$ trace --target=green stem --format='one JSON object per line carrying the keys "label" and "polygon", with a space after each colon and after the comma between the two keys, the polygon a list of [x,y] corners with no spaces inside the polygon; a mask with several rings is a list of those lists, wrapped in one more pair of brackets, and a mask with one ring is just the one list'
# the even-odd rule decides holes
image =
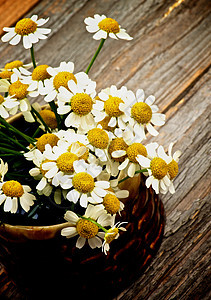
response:
{"label": "green stem", "polygon": [[34,53],[34,49],[32,44],[32,47],[30,48],[32,63],[33,63],[33,67],[36,68],[36,63]]}
{"label": "green stem", "polygon": [[30,143],[34,145],[35,139],[33,139],[27,135],[23,133],[10,124],[5,121],[1,116],[0,119],[0,123],[2,123],[9,131],[13,131],[14,132],[25,139],[28,143]]}
{"label": "green stem", "polygon": [[38,118],[41,122],[45,128],[46,132],[49,132],[50,134],[51,131],[47,125],[44,121],[40,114],[38,114],[40,113],[36,111],[33,107],[32,105],[31,107],[32,111]]}
{"label": "green stem", "polygon": [[62,121],[60,116],[57,112],[57,107],[54,101],[50,101],[52,102],[49,102],[49,104],[56,117],[57,122],[58,130],[62,129],[62,123],[61,125]]}
{"label": "green stem", "polygon": [[8,148],[0,147],[0,151],[6,152],[14,155],[22,156],[24,154],[22,153],[21,152],[9,149]]}
{"label": "green stem", "polygon": [[90,70],[94,62],[102,48],[105,41],[105,39],[101,39],[100,45],[99,46],[92,59],[85,73],[86,73],[87,75]]}
{"label": "green stem", "polygon": [[[127,176],[124,178],[119,181],[118,180],[118,184],[119,184],[132,177]],[[138,170],[134,173],[136,174],[140,173],[147,172],[147,169],[141,169],[143,170]]]}
{"label": "green stem", "polygon": [[28,151],[28,149],[23,145],[17,141],[15,139],[11,138],[7,135],[2,132],[0,132],[0,136],[1,135],[7,140],[7,144],[8,146],[8,141],[11,141],[9,142],[18,146],[24,150],[24,151]]}

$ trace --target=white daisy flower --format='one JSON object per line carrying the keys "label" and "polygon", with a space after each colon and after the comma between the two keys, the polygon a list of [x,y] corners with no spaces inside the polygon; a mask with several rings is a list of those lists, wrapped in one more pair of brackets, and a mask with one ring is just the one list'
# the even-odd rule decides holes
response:
{"label": "white daisy flower", "polygon": [[49,161],[47,162],[42,164],[42,169],[46,171],[45,177],[50,179],[51,178],[52,179],[52,183],[54,186],[58,186],[60,182],[59,180],[58,182],[58,176],[62,176],[66,174],[72,174],[74,171],[74,167],[73,165],[74,161],[79,160],[85,153],[87,149],[83,146],[81,146],[76,142],[71,144],[67,150],[62,147],[57,146],[51,147],[48,143],[45,147],[45,151],[43,153],[44,157]]}
{"label": "white daisy flower", "polygon": [[48,22],[49,18],[45,19],[42,18],[38,20],[38,15],[34,15],[30,18],[26,18],[22,19],[16,23],[16,26],[11,28],[9,27],[4,27],[3,30],[7,32],[1,39],[4,42],[8,42],[12,45],[17,45],[21,40],[22,37],[23,39],[23,45],[25,49],[27,49],[31,48],[33,44],[38,42],[40,38],[41,39],[45,39],[48,37],[45,35],[51,33],[51,29],[43,28],[39,28],[43,25],[47,22]]}
{"label": "white daisy flower", "polygon": [[114,39],[118,39],[132,40],[133,38],[127,34],[125,29],[121,28],[117,21],[111,18],[108,18],[104,15],[100,15],[96,14],[95,13],[94,18],[90,17],[86,18],[84,21],[87,26],[86,27],[87,31],[91,33],[95,33],[92,37],[96,40],[105,39],[109,37]]}
{"label": "white daisy flower", "polygon": [[100,100],[96,100],[96,102],[93,106],[93,113],[95,116],[95,122],[99,122],[103,120],[107,117],[110,117],[110,121],[108,122],[108,126],[113,127],[117,126],[122,129],[126,129],[126,122],[129,121],[129,117],[120,109],[120,105],[121,103],[125,104],[128,100],[127,99],[128,93],[127,88],[123,86],[119,90],[113,85],[109,88],[105,89],[100,92],[98,96]]}
{"label": "white daisy flower", "polygon": [[69,89],[68,85],[68,81],[72,80],[76,83],[78,83],[84,88],[86,88],[89,83],[90,85],[91,80],[86,73],[82,72],[77,73],[73,75],[74,69],[74,63],[72,62],[61,62],[59,67],[55,68],[49,67],[46,69],[49,75],[50,73],[51,77],[51,78],[45,81],[45,95],[46,95],[44,99],[46,102],[50,102],[54,100],[56,97],[59,91],[60,86],[61,87],[65,87],[67,89]]}
{"label": "white daisy flower", "polygon": [[9,115],[13,115],[16,114],[19,106],[19,101],[15,98],[10,96],[4,97],[1,94],[0,97],[0,116],[5,119],[9,117]]}
{"label": "white daisy flower", "polygon": [[88,131],[87,136],[89,143],[88,147],[93,151],[94,151],[96,156],[100,159],[101,162],[106,162],[108,159],[108,151],[109,139],[109,135],[106,131],[99,127],[101,127],[102,126],[97,126],[97,127],[92,129]]}
{"label": "white daisy flower", "polygon": [[18,181],[12,180],[11,180],[1,183],[0,184],[0,205],[4,203],[4,211],[7,212],[16,213],[18,209],[18,202],[19,200],[20,204],[24,211],[28,212],[30,208],[34,203],[35,198],[36,199],[34,195],[30,194],[31,189],[29,186],[25,185],[21,185]]}
{"label": "white daisy flower", "polygon": [[27,84],[23,84],[19,79],[15,81],[13,81],[14,77],[12,78],[11,79],[11,83],[8,81],[4,79],[0,80],[0,92],[8,92],[8,95],[12,97],[12,96],[16,98],[19,102],[19,108],[21,112],[29,111],[31,108],[31,106],[27,97],[29,96],[33,96],[34,92],[35,91],[28,91],[28,86]]}
{"label": "white daisy flower", "polygon": [[155,191],[157,195],[160,191],[166,191],[170,185],[171,183],[168,173],[168,165],[170,161],[169,157],[165,154],[163,147],[161,146],[158,147],[157,152],[156,150],[156,144],[152,143],[150,148],[149,146],[148,151],[148,157],[146,157],[142,155],[138,155],[136,159],[142,167],[147,169],[148,171],[149,176],[146,180],[146,185],[148,189],[152,184],[152,187]]}
{"label": "white daisy flower", "polygon": [[79,202],[82,207],[87,207],[88,202],[95,204],[103,203],[103,198],[107,194],[107,190],[110,186],[110,183],[108,181],[94,180],[102,172],[102,168],[100,165],[96,165],[92,163],[90,165],[83,160],[73,161],[73,165],[75,172],[75,174],[71,176],[71,183],[69,187],[71,190],[67,194],[67,199],[75,203]]}
{"label": "white daisy flower", "polygon": [[122,133],[121,129],[116,129],[115,131],[116,137],[117,135],[120,139],[122,137],[125,142],[127,143],[128,147],[124,150],[117,150],[112,152],[111,154],[112,158],[116,159],[120,158],[124,158],[124,160],[118,167],[119,171],[124,171],[129,177],[133,177],[137,171],[141,169],[141,167],[136,158],[138,154],[139,155],[147,156],[147,150],[145,146],[138,142],[136,142],[136,138],[134,136],[133,132],[129,129],[123,132]]}
{"label": "white daisy flower", "polygon": [[65,127],[73,127],[78,128],[78,132],[84,133],[95,126],[94,118],[92,112],[93,114],[93,105],[94,101],[93,97],[95,96],[95,88],[96,84],[90,84],[85,88],[78,83],[77,84],[72,80],[68,81],[68,86],[69,90],[64,87],[59,87],[58,102],[58,113],[62,115],[64,114],[68,114],[65,120]]}
{"label": "white daisy flower", "polygon": [[8,163],[4,163],[4,162],[0,157],[0,181],[3,182],[4,177],[8,170]]}
{"label": "white daisy flower", "polygon": [[97,222],[100,226],[104,227],[109,226],[113,226],[114,218],[105,214],[101,208],[89,204],[87,208],[83,217],[78,217],[74,212],[70,211],[66,211],[64,218],[69,222],[70,226],[65,228],[61,230],[61,235],[70,238],[79,235],[76,243],[76,247],[80,249],[84,246],[87,239],[89,245],[92,249],[98,247],[99,249],[102,245],[102,240],[100,239],[104,237],[104,232],[99,232],[99,226],[95,223]]}
{"label": "white daisy flower", "polygon": [[119,237],[119,230],[126,231],[126,228],[120,226],[123,224],[128,223],[129,222],[119,222],[117,223],[105,233],[104,240],[102,247],[102,251],[107,255],[107,253],[110,249],[110,244],[111,242]]}
{"label": "white daisy flower", "polygon": [[157,113],[158,109],[157,105],[154,104],[155,100],[155,96],[151,95],[144,101],[144,91],[141,89],[137,89],[136,95],[130,90],[130,97],[128,97],[129,100],[127,104],[121,103],[119,108],[128,116],[130,116],[129,123],[140,142],[144,139],[146,139],[145,131],[145,127],[150,134],[154,136],[158,136],[158,132],[152,125],[160,126],[164,125],[165,121],[165,114]]}
{"label": "white daisy flower", "polygon": [[39,95],[45,95],[45,88],[46,80],[50,79],[51,77],[51,75],[47,72],[47,68],[49,68],[49,66],[47,65],[40,65],[35,68],[34,68],[33,72],[28,74],[30,76],[22,76],[20,81],[23,83],[28,85],[28,91],[36,91],[36,93],[33,93],[33,97],[37,97]]}
{"label": "white daisy flower", "polygon": [[5,65],[4,68],[1,68],[0,77],[4,79],[12,79],[13,81],[14,82],[21,78],[22,74],[27,76],[31,74],[27,69],[31,68],[34,65],[31,63],[27,64],[23,64],[23,62],[19,60],[15,60],[15,61],[10,62]]}
{"label": "white daisy flower", "polygon": [[[165,154],[163,147],[159,150],[164,153],[161,154],[164,156],[166,155],[166,161],[168,161],[168,175],[170,180],[170,184],[168,188],[169,192],[172,194],[176,193],[175,192],[175,190],[173,182],[174,178],[177,176],[179,169],[178,165],[180,154],[181,156],[181,151],[177,150],[172,156],[172,150],[174,143],[170,143],[168,150],[168,154],[169,155]],[[165,194],[167,192],[167,188],[166,190],[164,189],[162,190],[161,188],[161,193]]]}

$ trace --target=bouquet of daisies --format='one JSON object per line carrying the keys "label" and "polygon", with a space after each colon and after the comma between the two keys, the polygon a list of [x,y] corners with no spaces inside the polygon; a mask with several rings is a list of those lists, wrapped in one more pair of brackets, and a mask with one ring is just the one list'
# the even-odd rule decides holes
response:
{"label": "bouquet of daisies", "polygon": [[[120,230],[126,230],[126,222],[115,222],[115,218],[124,210],[124,199],[129,197],[129,191],[118,188],[120,183],[141,173],[146,177],[145,183],[147,188],[152,187],[156,193],[175,192],[173,181],[178,172],[179,150],[172,154],[172,142],[166,154],[163,147],[155,143],[145,144],[146,133],[157,137],[158,133],[154,126],[162,126],[165,122],[165,115],[158,112],[158,107],[155,103],[155,97],[151,95],[146,98],[143,89],[138,89],[135,93],[124,86],[117,88],[114,84],[96,93],[96,83],[87,75],[107,38],[132,40],[128,33],[113,19],[97,14],[84,20],[88,32],[94,33],[93,38],[101,41],[98,48],[85,72],[74,73],[74,62],[62,62],[56,67],[36,63],[33,45],[41,39],[46,39],[51,30],[42,27],[49,19],[38,19],[37,15],[18,21],[14,28],[4,27],[5,34],[1,40],[16,46],[22,39],[25,50],[30,48],[32,63],[27,64],[18,60],[6,63],[0,70],[0,158],[0,222],[12,222],[12,217],[17,221],[23,220],[26,224],[39,224],[58,223],[64,219],[70,224],[61,231],[61,235],[70,238],[77,236],[76,247],[82,248],[88,240],[90,248],[101,247],[106,254],[111,242],[118,238]],[[42,96],[46,104],[42,107],[37,103],[30,104],[30,98]],[[11,122],[8,118],[20,111],[24,122]]]}

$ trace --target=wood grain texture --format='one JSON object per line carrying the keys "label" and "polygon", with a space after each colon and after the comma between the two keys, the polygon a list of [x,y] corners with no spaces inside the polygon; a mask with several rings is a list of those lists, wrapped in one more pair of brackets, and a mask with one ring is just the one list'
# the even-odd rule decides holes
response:
{"label": "wood grain texture", "polygon": [[8,0],[0,0],[0,17],[1,15],[0,22],[0,37],[3,33],[3,27],[9,27],[14,26],[18,19],[22,18],[25,14],[37,4],[40,0],[14,0],[16,1]]}
{"label": "wood grain texture", "polygon": [[[158,254],[150,266],[140,278],[118,296],[117,300],[148,299],[210,299],[210,220],[210,184],[211,180],[210,163],[210,145],[211,61],[211,8],[210,1],[204,0],[185,0],[165,18],[162,17],[174,3],[174,0],[120,0],[109,0],[97,1],[91,0],[51,1],[43,0],[30,11],[30,15],[37,14],[41,17],[51,17],[46,27],[53,28],[49,38],[35,45],[36,60],[40,63],[47,63],[55,67],[59,65],[60,61],[74,61],[76,71],[85,70],[99,43],[92,39],[92,35],[86,32],[83,22],[84,18],[95,13],[104,14],[117,20],[134,39],[129,42],[123,41],[107,40],[104,47],[90,73],[91,78],[97,81],[97,91],[113,84],[118,86],[125,85],[134,91],[139,88],[144,88],[146,95],[155,94],[160,110],[166,113],[167,120],[165,125],[159,129],[160,134],[156,139],[148,137],[148,141],[157,141],[167,147],[171,141],[175,141],[174,150],[181,149],[182,155],[179,163],[180,173],[175,179],[176,194],[172,195],[168,194],[162,197],[166,213],[166,225],[164,239]],[[21,59],[25,62],[30,62],[30,52],[24,51],[20,44],[14,47],[1,43],[0,48],[1,66],[10,60]],[[45,103],[39,98],[39,103]]]}

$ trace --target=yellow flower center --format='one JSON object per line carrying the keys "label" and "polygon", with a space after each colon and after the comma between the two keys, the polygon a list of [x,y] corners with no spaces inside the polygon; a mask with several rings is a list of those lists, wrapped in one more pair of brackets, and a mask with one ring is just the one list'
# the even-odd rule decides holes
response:
{"label": "yellow flower center", "polygon": [[80,219],[77,223],[76,225],[76,229],[78,233],[81,237],[89,239],[95,237],[97,235],[98,231],[98,226],[89,220],[84,219]]}
{"label": "yellow flower center", "polygon": [[152,174],[156,179],[160,180],[167,175],[168,170],[168,166],[166,162],[161,158],[156,157],[154,158],[153,158],[150,164],[150,169],[151,167]]}
{"label": "yellow flower center", "polygon": [[[112,153],[113,152],[117,150],[127,150],[128,146],[123,139],[124,138],[116,138],[112,140],[109,145],[108,149],[108,153],[111,155]],[[114,160],[119,162],[123,162],[125,160],[126,156],[127,155],[117,158],[114,158],[111,156]]]}
{"label": "yellow flower center", "polygon": [[20,197],[24,194],[24,190],[22,186],[19,182],[14,180],[10,180],[10,181],[5,182],[2,187],[2,190],[4,194],[8,197]]}
{"label": "yellow flower center", "polygon": [[5,101],[3,96],[1,94],[0,96],[0,104],[1,104]]}
{"label": "yellow flower center", "polygon": [[[88,159],[89,155],[89,151],[88,148],[82,156],[80,156],[80,159],[84,159],[86,161]],[[78,146],[85,147],[86,147],[84,144],[77,141],[76,143],[80,145]],[[72,145],[72,144],[68,147],[67,151],[69,151],[70,153]]]}
{"label": "yellow flower center", "polygon": [[74,188],[81,193],[87,193],[91,192],[94,188],[95,184],[94,183],[94,178],[89,174],[85,172],[79,172],[73,177],[72,182]]}
{"label": "yellow flower center", "polygon": [[121,98],[117,97],[115,97],[109,96],[109,99],[105,101],[104,106],[105,112],[106,112],[108,116],[113,117],[118,117],[124,113],[121,110],[120,112],[119,105],[119,104],[124,102],[123,101]]}
{"label": "yellow flower center", "polygon": [[0,72],[0,78],[3,79],[10,79],[12,74],[14,73],[11,71],[2,71],[4,72]]}
{"label": "yellow flower center", "polygon": [[134,163],[137,163],[136,157],[138,156],[136,155],[142,155],[146,157],[147,156],[147,152],[146,147],[139,143],[134,143],[132,144],[128,147],[126,151],[127,153],[127,155],[130,161]]}
{"label": "yellow flower center", "polygon": [[82,116],[86,115],[91,112],[92,108],[93,102],[92,98],[87,94],[85,93],[78,93],[72,97],[71,100],[71,105],[72,111],[80,116]]}
{"label": "yellow flower center", "polygon": [[52,76],[47,72],[47,68],[50,66],[46,65],[41,65],[39,66],[38,66],[33,70],[32,75],[32,80],[38,81],[42,80],[42,81],[46,79],[48,79]]}
{"label": "yellow flower center", "polygon": [[53,111],[46,109],[42,110],[39,113],[43,119],[44,121],[47,125],[49,127],[52,129],[58,128],[57,127],[57,122],[55,114]]}
{"label": "yellow flower center", "polygon": [[31,34],[29,33],[33,33],[35,32],[37,28],[37,24],[32,20],[29,18],[25,18],[17,22],[16,26],[15,27],[15,32],[20,35],[22,36],[27,35]]}
{"label": "yellow flower center", "polygon": [[45,175],[48,171],[49,170],[44,170],[42,167],[43,164],[49,162],[55,162],[52,160],[45,159],[41,164],[40,167],[40,171],[43,176],[45,176]]}
{"label": "yellow flower center", "polygon": [[104,149],[108,146],[109,140],[108,134],[102,129],[98,128],[95,128],[90,130],[89,129],[87,137],[91,145],[97,148]]}
{"label": "yellow flower center", "polygon": [[4,68],[8,70],[15,69],[13,68],[18,68],[22,66],[23,66],[23,62],[19,60],[14,60],[16,61],[13,61],[9,63],[6,64]]}
{"label": "yellow flower center", "polygon": [[120,202],[119,200],[115,195],[111,194],[107,194],[103,199],[103,204],[105,208],[108,213],[113,215],[114,214],[115,214],[119,211],[120,207]]}
{"label": "yellow flower center", "polygon": [[144,124],[146,124],[151,120],[152,116],[152,111],[150,107],[150,106],[143,102],[138,102],[133,105],[131,109],[131,114],[134,119],[139,123]]}
{"label": "yellow flower center", "polygon": [[171,180],[176,177],[176,174],[177,176],[179,170],[178,163],[174,160],[172,160],[168,165],[168,172],[170,176],[170,178]]}
{"label": "yellow flower center", "polygon": [[109,244],[115,239],[119,232],[118,228],[115,227],[115,228],[112,229],[112,228],[107,231],[107,233],[106,233],[104,238],[106,242],[107,243]]}
{"label": "yellow flower center", "polygon": [[73,164],[74,161],[78,160],[78,156],[72,153],[68,152],[67,152],[60,155],[57,160],[57,165],[59,169],[63,172],[68,173],[72,173],[74,171]]}
{"label": "yellow flower center", "polygon": [[107,32],[108,33],[115,33],[115,34],[119,32],[120,31],[120,27],[117,21],[111,18],[106,18],[104,19],[98,23],[99,28],[102,30]]}
{"label": "yellow flower center", "polygon": [[26,97],[28,93],[27,89],[29,85],[28,84],[24,84],[20,82],[20,80],[15,81],[17,82],[12,83],[9,87],[9,95],[11,96],[15,95],[15,96],[18,100],[22,100],[22,99],[26,98]]}
{"label": "yellow flower center", "polygon": [[111,117],[109,116],[107,116],[101,121],[97,123],[100,124],[104,130],[113,132],[115,128],[115,127],[108,126],[109,121],[110,123]]}
{"label": "yellow flower center", "polygon": [[69,89],[68,86],[68,81],[73,80],[74,80],[75,83],[77,83],[77,81],[75,77],[72,73],[66,71],[62,71],[60,72],[56,75],[55,76],[53,82],[53,84],[56,90],[57,90],[62,86],[68,89]]}
{"label": "yellow flower center", "polygon": [[40,137],[37,139],[37,144],[36,142],[37,149],[41,151],[42,153],[45,149],[45,145],[50,143],[51,147],[56,146],[58,141],[59,141],[59,139],[55,134],[47,133],[45,134],[44,134]]}

